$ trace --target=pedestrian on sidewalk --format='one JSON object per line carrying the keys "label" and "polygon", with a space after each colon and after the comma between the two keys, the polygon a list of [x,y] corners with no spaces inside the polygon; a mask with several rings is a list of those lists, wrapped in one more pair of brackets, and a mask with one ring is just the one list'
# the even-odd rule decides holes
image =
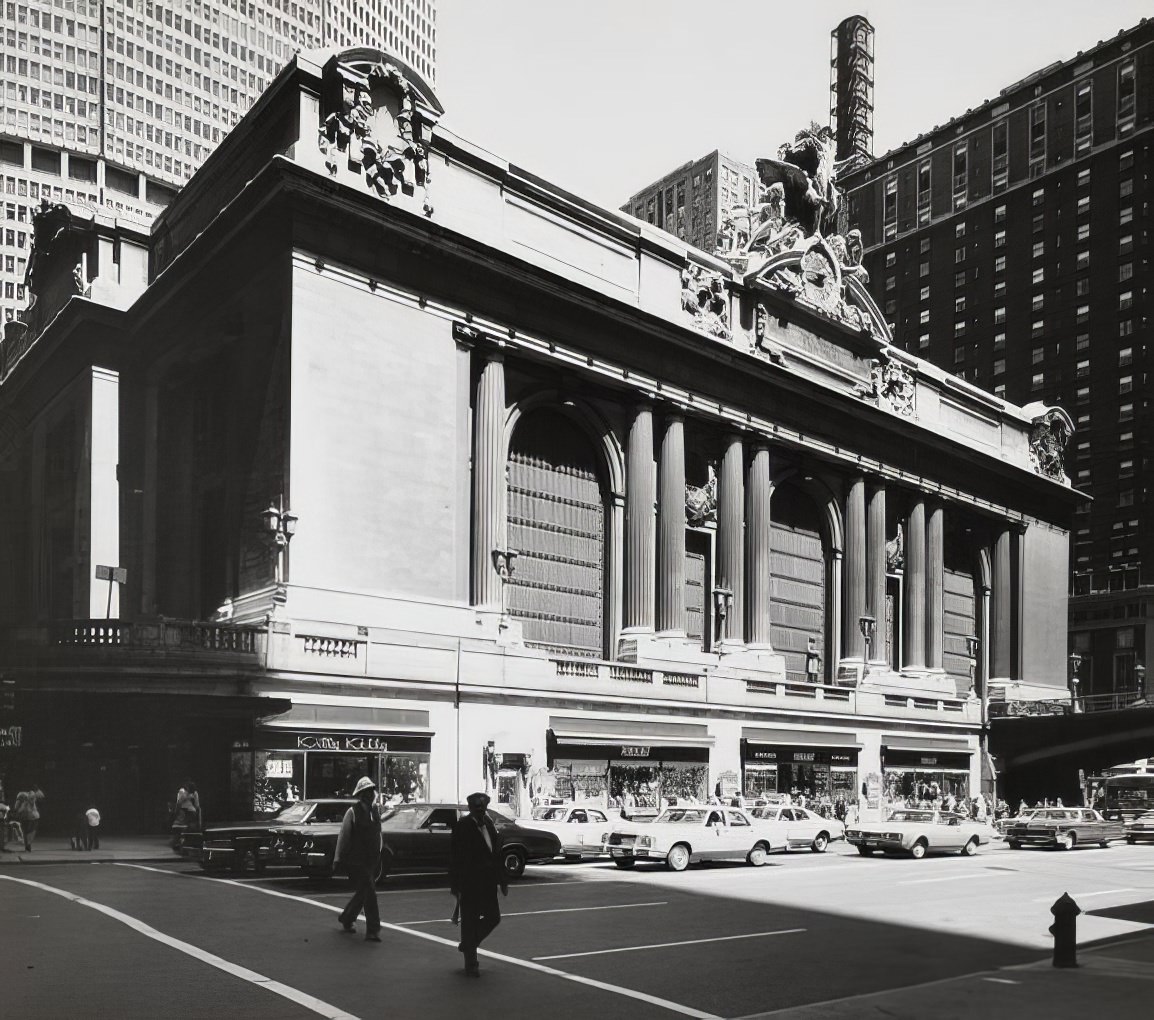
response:
{"label": "pedestrian on sidewalk", "polygon": [[86,814],[82,804],[72,815],[72,834],[70,838],[70,849],[77,851],[86,849],[88,824]]}
{"label": "pedestrian on sidewalk", "polygon": [[353,885],[354,893],[338,918],[345,933],[355,933],[355,921],[363,909],[366,922],[365,941],[380,942],[380,921],[375,884],[375,880],[380,864],[382,845],[381,818],[375,802],[376,788],[370,777],[363,777],[357,783],[353,792],[358,801],[346,813],[343,820],[334,857],[334,867],[343,867]]}
{"label": "pedestrian on sidewalk", "polygon": [[461,941],[458,948],[465,956],[465,974],[479,977],[478,946],[500,924],[500,909],[497,897],[497,888],[506,896],[508,891],[508,877],[503,864],[500,838],[486,811],[491,798],[487,794],[478,792],[467,796],[469,813],[457,821],[453,829],[450,880],[450,893],[457,898],[460,915]]}
{"label": "pedestrian on sidewalk", "polygon": [[101,816],[99,811],[94,804],[85,812],[85,817],[87,825],[87,829],[85,845],[86,850],[100,849],[99,834],[101,822]]}
{"label": "pedestrian on sidewalk", "polygon": [[173,836],[171,844],[173,849],[178,849],[182,835],[187,832],[200,831],[202,826],[201,808],[198,790],[194,782],[188,781],[178,790],[171,828]]}
{"label": "pedestrian on sidewalk", "polygon": [[32,853],[33,843],[37,833],[40,816],[39,803],[45,799],[45,795],[38,785],[34,784],[30,789],[18,793],[12,811],[13,817],[20,822],[23,832],[25,852]]}

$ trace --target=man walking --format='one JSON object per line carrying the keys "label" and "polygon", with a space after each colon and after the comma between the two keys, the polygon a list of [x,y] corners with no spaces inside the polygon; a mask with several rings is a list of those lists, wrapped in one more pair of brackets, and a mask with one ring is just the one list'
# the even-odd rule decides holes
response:
{"label": "man walking", "polygon": [[497,897],[497,887],[506,896],[508,891],[507,875],[503,866],[500,838],[486,811],[491,799],[485,793],[473,793],[467,799],[469,813],[457,821],[452,834],[452,855],[450,875],[451,894],[457,898],[460,915],[461,935],[459,950],[465,956],[465,974],[476,977],[480,974],[477,953],[478,945],[500,924],[500,910]]}
{"label": "man walking", "polygon": [[363,908],[366,921],[366,941],[380,942],[380,922],[375,885],[375,877],[379,868],[382,846],[381,821],[379,811],[375,803],[376,788],[369,777],[362,777],[357,783],[353,792],[358,801],[345,813],[334,857],[334,867],[344,866],[354,888],[353,895],[339,917],[343,931],[355,934],[354,922]]}

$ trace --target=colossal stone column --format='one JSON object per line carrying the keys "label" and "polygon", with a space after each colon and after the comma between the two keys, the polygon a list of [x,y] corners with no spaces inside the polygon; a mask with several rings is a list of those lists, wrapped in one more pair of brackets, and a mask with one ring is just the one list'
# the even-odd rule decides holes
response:
{"label": "colossal stone column", "polygon": [[671,411],[666,414],[659,465],[657,595],[657,634],[673,637],[685,636],[685,496],[684,421],[679,412]]}
{"label": "colossal stone column", "polygon": [[771,591],[772,577],[771,554],[771,519],[770,504],[771,492],[770,457],[768,447],[759,444],[755,449],[750,464],[747,490],[748,504],[748,516],[746,532],[748,557],[747,595],[748,615],[748,646],[761,650],[772,650],[771,623]]}
{"label": "colossal stone column", "polygon": [[474,516],[472,562],[473,604],[490,609],[500,609],[502,605],[502,580],[494,563],[493,551],[507,549],[507,500],[505,426],[506,406],[503,352],[498,348],[486,348],[481,351],[484,362],[477,386],[474,416],[473,506]]}
{"label": "colossal stone column", "polygon": [[927,667],[931,670],[944,670],[944,511],[940,505],[933,505],[928,514],[926,530],[926,595],[926,639]]}
{"label": "colossal stone column", "polygon": [[905,638],[903,668],[913,670],[924,670],[926,663],[925,649],[926,627],[926,546],[925,505],[923,499],[917,498],[911,506],[907,520],[904,554],[903,633]]}
{"label": "colossal stone column", "polygon": [[717,582],[720,587],[729,589],[732,596],[725,622],[723,646],[733,648],[744,644],[745,570],[745,498],[743,441],[740,435],[732,434],[727,437],[721,465],[718,488],[717,537]]}
{"label": "colossal stone column", "polygon": [[653,416],[651,403],[645,402],[637,405],[628,438],[626,456],[624,563],[624,606],[623,629],[628,634],[654,633],[655,525],[655,506],[656,488],[653,435]]}
{"label": "colossal stone column", "polygon": [[876,621],[875,639],[870,658],[873,663],[886,664],[886,492],[884,484],[873,483],[869,486],[867,509],[866,573],[867,611]]}
{"label": "colossal stone column", "polygon": [[845,558],[844,569],[845,615],[843,622],[843,658],[863,660],[865,649],[859,619],[866,614],[867,602],[867,531],[864,478],[857,476],[850,481],[847,493],[845,520]]}
{"label": "colossal stone column", "polygon": [[992,677],[999,679],[1013,679],[1013,635],[1012,538],[1011,530],[1007,528],[998,533],[994,548],[992,606]]}

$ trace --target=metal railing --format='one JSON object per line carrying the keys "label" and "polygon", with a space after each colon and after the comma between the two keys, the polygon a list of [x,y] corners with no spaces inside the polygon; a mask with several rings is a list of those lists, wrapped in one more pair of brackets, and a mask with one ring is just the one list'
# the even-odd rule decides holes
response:
{"label": "metal railing", "polygon": [[1144,696],[1135,692],[1112,692],[1095,695],[1089,695],[1072,699],[1047,699],[1024,701],[992,701],[989,706],[989,718],[1008,718],[1063,715],[1116,711],[1146,707],[1150,704]]}

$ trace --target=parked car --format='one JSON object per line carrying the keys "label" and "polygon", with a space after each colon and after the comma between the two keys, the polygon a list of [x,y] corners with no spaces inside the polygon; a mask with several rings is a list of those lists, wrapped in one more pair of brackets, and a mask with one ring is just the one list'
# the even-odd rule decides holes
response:
{"label": "parked car", "polygon": [[611,821],[610,816],[605,808],[599,805],[561,804],[541,806],[534,808],[532,818],[524,822],[537,829],[554,833],[560,840],[562,853],[566,858],[577,859],[600,856],[605,853],[604,838]]}
{"label": "parked car", "polygon": [[[452,828],[458,818],[467,812],[467,807],[441,803],[398,804],[386,810],[381,823],[383,844],[382,863],[378,880],[395,870],[421,868],[447,871],[450,865]],[[297,825],[277,828],[272,849],[276,861],[297,866],[312,877],[329,877],[334,873],[333,860],[341,823],[339,819],[335,824],[311,827]],[[557,835],[521,824],[490,808],[488,813],[500,837],[504,867],[510,877],[521,877],[528,863],[546,863],[560,854],[561,845]]]}
{"label": "parked car", "polygon": [[1124,828],[1126,841],[1130,844],[1134,844],[1140,841],[1154,841],[1154,811],[1148,811],[1126,822]]}
{"label": "parked car", "polygon": [[348,807],[353,803],[352,799],[313,799],[297,801],[286,805],[275,815],[269,819],[227,823],[211,826],[202,833],[184,833],[176,849],[181,856],[198,861],[205,871],[231,870],[239,872],[264,869],[272,860],[270,851],[274,829],[286,825],[314,825],[340,821]]}
{"label": "parked car", "polygon": [[1126,834],[1122,820],[1107,820],[1097,811],[1087,808],[1044,808],[1036,811],[1028,821],[1011,825],[1006,831],[1006,843],[1013,850],[1025,845],[1055,846],[1068,851],[1078,845],[1095,844],[1105,847],[1112,841],[1124,839]]}
{"label": "parked car", "polygon": [[781,822],[753,819],[745,810],[709,805],[667,808],[650,822],[642,826],[617,826],[607,833],[605,841],[611,857],[618,868],[632,868],[638,860],[664,862],[669,870],[683,872],[691,862],[711,860],[744,860],[756,867],[763,865],[771,852],[787,849],[788,843],[786,824]]}
{"label": "parked car", "polygon": [[845,838],[845,825],[837,819],[829,819],[807,809],[778,802],[754,807],[749,812],[752,818],[785,823],[789,849],[809,848],[812,852],[823,853],[831,841]]}
{"label": "parked car", "polygon": [[980,846],[990,842],[992,831],[985,822],[977,822],[964,815],[929,809],[898,809],[885,821],[874,823],[862,823],[846,830],[846,841],[857,847],[859,854],[868,856],[879,850],[886,854],[907,853],[916,859],[922,859],[927,853],[960,852],[968,857],[974,855]]}

